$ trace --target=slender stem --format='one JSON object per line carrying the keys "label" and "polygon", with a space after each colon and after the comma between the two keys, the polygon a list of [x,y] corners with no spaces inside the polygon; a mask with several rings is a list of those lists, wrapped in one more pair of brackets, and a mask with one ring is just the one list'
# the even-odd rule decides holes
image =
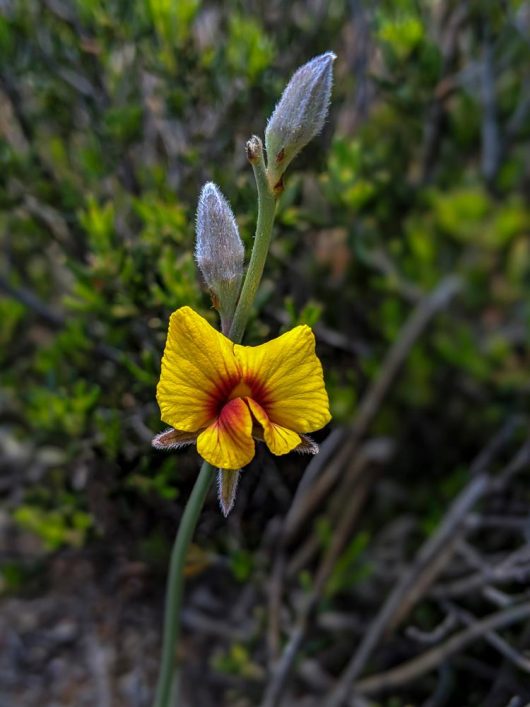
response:
{"label": "slender stem", "polygon": [[276,199],[269,186],[263,154],[263,147],[260,138],[254,137],[247,144],[247,153],[253,169],[257,187],[258,199],[258,213],[254,243],[251,257],[238,303],[230,330],[229,338],[237,343],[241,341],[254,301],[262,276],[270,244],[275,213]]}
{"label": "slender stem", "polygon": [[163,643],[160,671],[155,700],[154,707],[169,707],[175,663],[175,657],[176,647],[180,632],[180,614],[183,591],[183,572],[187,553],[202,507],[211,484],[215,477],[214,468],[208,463],[204,462],[187,503],[178,530],[171,556],[166,594]]}
{"label": "slender stem", "polygon": [[[176,648],[180,632],[180,615],[184,582],[183,571],[187,552],[204,502],[214,476],[214,469],[209,463],[204,462],[184,511],[173,548],[170,563],[166,596],[163,643],[159,678],[156,693],[154,707],[171,707],[172,684],[174,680]],[[254,171],[258,195],[258,214],[255,238],[252,253],[239,300],[229,332],[229,338],[237,344],[241,341],[261,279],[269,248],[274,220],[276,200],[268,184],[261,139],[254,137],[247,144],[247,154]]]}

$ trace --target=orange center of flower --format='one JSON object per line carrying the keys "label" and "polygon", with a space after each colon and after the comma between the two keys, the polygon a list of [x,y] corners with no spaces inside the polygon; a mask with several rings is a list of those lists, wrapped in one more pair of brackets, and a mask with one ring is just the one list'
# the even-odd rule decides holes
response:
{"label": "orange center of flower", "polygon": [[210,400],[211,421],[217,419],[221,414],[225,406],[235,399],[256,398],[262,392],[263,386],[255,383],[252,379],[248,381],[232,377],[221,380],[216,389],[215,395]]}
{"label": "orange center of flower", "polygon": [[242,397],[252,396],[252,391],[248,385],[244,381],[240,381],[233,389],[229,395],[227,400],[232,400],[239,397],[244,398]]}
{"label": "orange center of flower", "polygon": [[226,379],[220,383],[216,390],[216,395],[210,401],[211,409],[211,422],[220,417],[226,405],[237,399],[246,399],[247,406],[249,398],[253,400],[261,406],[266,412],[267,408],[268,398],[266,386],[263,382],[254,377],[250,378],[246,377],[238,380],[237,378]]}

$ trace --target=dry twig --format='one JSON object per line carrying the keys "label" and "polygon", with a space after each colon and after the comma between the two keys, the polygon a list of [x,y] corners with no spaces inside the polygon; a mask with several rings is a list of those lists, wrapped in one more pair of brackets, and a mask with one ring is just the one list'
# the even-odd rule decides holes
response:
{"label": "dry twig", "polygon": [[396,625],[428,589],[445,564],[439,560],[442,554],[446,562],[453,552],[447,550],[448,546],[454,548],[457,537],[468,513],[485,494],[501,487],[500,482],[505,482],[527,465],[530,452],[530,441],[525,442],[512,460],[494,481],[485,470],[500,449],[501,443],[505,441],[507,428],[514,429],[511,421],[501,430],[499,434],[477,458],[471,469],[474,474],[467,485],[455,500],[435,534],[428,539],[420,549],[413,564],[398,583],[388,597],[343,673],[336,687],[324,707],[339,707],[346,702],[353,685],[366,665],[375,648],[387,630]]}
{"label": "dry twig", "polygon": [[[338,449],[336,456],[314,483],[306,489],[304,496],[297,498],[297,505],[287,516],[284,530],[286,544],[293,540],[305,521],[322,503],[324,498],[342,475],[343,467],[355,454],[361,441],[367,433],[384,400],[409,354],[412,348],[434,316],[448,305],[451,300],[462,288],[462,281],[457,276],[448,276],[416,307],[403,327],[398,338],[390,349],[381,367],[379,375],[368,390],[360,403],[354,423]],[[312,474],[312,466],[317,461],[312,461],[308,466],[307,473]],[[348,483],[348,479],[343,477],[343,483]]]}
{"label": "dry twig", "polygon": [[[434,316],[449,303],[462,287],[460,279],[454,276],[449,276],[417,306],[405,324],[398,338],[387,354],[379,375],[364,397],[359,407],[355,422],[346,438],[344,433],[336,434],[332,444],[328,447],[330,462],[320,476],[316,478],[315,467],[321,468],[322,461],[317,457],[307,466],[306,475],[313,483],[303,481],[284,524],[280,548],[273,572],[273,588],[270,608],[275,627],[269,631],[269,649],[275,651],[278,644],[279,630],[278,626],[286,548],[296,535],[309,515],[322,503],[324,498],[342,475],[339,497],[351,497],[351,490],[359,475],[360,466],[355,456],[361,442],[373,421],[412,348]],[[366,493],[356,494],[360,501],[352,512],[351,504],[342,508],[336,524],[341,530],[338,541],[333,544],[331,552],[324,560],[318,573],[314,590],[300,611],[286,647],[273,670],[271,681],[267,687],[262,707],[273,707],[278,704],[296,655],[305,634],[310,616],[315,607],[335,561],[339,554],[361,507]],[[347,464],[353,458],[354,463]]]}
{"label": "dry twig", "polygon": [[[494,631],[490,631],[484,634],[484,639],[500,652],[504,657],[515,665],[519,669],[530,674],[530,660],[515,649],[504,639]],[[475,626],[478,620],[469,612],[446,601],[443,605],[449,613],[448,616],[453,616],[468,626]]]}
{"label": "dry twig", "polygon": [[[360,681],[355,686],[355,691],[365,695],[372,695],[383,691],[400,687],[411,682],[420,676],[432,670],[474,641],[483,637],[487,634],[521,621],[530,617],[530,601],[522,604],[499,611],[473,624],[463,631],[452,637],[442,644],[423,653],[417,657],[383,673],[371,676]],[[339,706],[340,702],[330,702],[325,705],[338,704]],[[348,694],[342,702],[347,703]]]}

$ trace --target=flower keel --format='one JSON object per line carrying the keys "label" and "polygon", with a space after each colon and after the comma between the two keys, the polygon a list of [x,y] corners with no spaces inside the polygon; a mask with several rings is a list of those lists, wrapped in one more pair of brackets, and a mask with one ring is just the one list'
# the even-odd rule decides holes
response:
{"label": "flower keel", "polygon": [[227,403],[223,408],[217,420],[199,435],[197,441],[197,449],[200,455],[211,464],[221,469],[238,469],[248,464],[254,456],[255,446],[252,436],[252,419],[248,407],[241,398],[235,398]]}
{"label": "flower keel", "polygon": [[285,427],[271,422],[264,409],[255,401],[251,399],[245,399],[250,408],[254,416],[263,429],[263,435],[265,443],[271,452],[276,455],[284,455],[295,449],[301,442],[300,435]]}

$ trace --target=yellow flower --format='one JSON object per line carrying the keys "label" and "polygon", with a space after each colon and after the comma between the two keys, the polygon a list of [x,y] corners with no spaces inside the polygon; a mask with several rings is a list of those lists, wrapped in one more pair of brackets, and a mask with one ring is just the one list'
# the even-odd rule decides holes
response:
{"label": "yellow flower", "polygon": [[255,439],[263,440],[273,454],[282,455],[294,450],[315,453],[319,448],[305,434],[320,429],[330,420],[328,397],[324,386],[321,363],[315,354],[315,339],[310,327],[300,326],[263,345],[252,347],[235,344],[208,324],[208,322],[187,306],[174,311],[171,317],[157,394],[162,420],[173,428],[157,436],[153,442],[155,447],[169,448],[197,442],[197,451],[207,462],[221,469],[238,469],[248,464],[255,455]]}

